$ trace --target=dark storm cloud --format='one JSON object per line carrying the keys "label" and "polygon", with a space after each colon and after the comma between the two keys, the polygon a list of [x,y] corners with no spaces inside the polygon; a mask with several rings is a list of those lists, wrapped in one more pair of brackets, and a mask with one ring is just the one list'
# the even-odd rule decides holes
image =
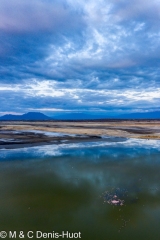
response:
{"label": "dark storm cloud", "polygon": [[43,75],[43,71],[42,64],[45,70],[45,62],[43,65],[43,59],[48,56],[48,44],[54,43],[57,47],[62,41],[63,35],[72,33],[72,30],[76,35],[76,31],[81,29],[84,23],[83,19],[78,10],[74,11],[63,1],[59,2],[60,1],[37,1],[39,0],[31,1],[19,0],[3,1],[0,2],[0,49],[1,79],[10,82],[10,80],[15,81],[18,79],[25,79],[31,76],[36,76],[36,73],[35,69],[38,61],[38,67],[40,68],[37,74],[39,76]]}
{"label": "dark storm cloud", "polygon": [[19,33],[26,33],[47,32],[60,31],[62,30],[66,31],[75,27],[82,20],[78,18],[79,13],[78,10],[74,11],[70,8],[66,1],[62,0],[60,1],[56,0],[52,1],[34,0],[35,1],[19,0],[12,0],[8,1],[4,0],[1,0],[0,17],[0,30],[4,32],[21,34]]}
{"label": "dark storm cloud", "polygon": [[37,0],[32,1],[22,0],[1,0],[0,5],[0,100],[3,104],[0,112],[7,111],[12,111],[13,107],[18,112],[24,112],[30,109],[45,109],[51,112],[55,109],[64,110],[95,110],[99,111],[122,110],[144,109],[158,108],[160,96],[159,92],[160,34],[160,1],[156,0],[151,1],[137,0],[130,2],[126,0],[98,0],[78,1],[69,0],[65,1]]}

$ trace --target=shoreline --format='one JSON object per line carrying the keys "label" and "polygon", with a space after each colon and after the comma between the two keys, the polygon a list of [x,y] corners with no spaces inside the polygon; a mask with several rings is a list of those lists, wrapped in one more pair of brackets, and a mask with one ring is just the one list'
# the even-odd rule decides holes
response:
{"label": "shoreline", "polygon": [[109,138],[121,138],[125,139],[129,138],[155,140],[160,140],[160,121],[145,120],[141,121],[140,120],[136,121],[121,121],[108,121],[104,122],[98,121],[87,121],[71,122],[67,121],[63,122],[52,121],[14,121],[0,122],[0,149],[12,149],[28,147],[46,145],[80,142],[106,141],[108,137]]}
{"label": "shoreline", "polygon": [[107,140],[103,139],[78,139],[80,140],[77,139],[73,140],[67,140],[67,142],[59,141],[55,142],[55,141],[46,142],[42,142],[32,143],[34,142],[26,143],[20,143],[16,144],[18,143],[9,144],[1,145],[0,143],[0,150],[14,149],[25,148],[40,146],[50,145],[54,145],[69,144],[73,143],[88,142],[102,142]]}

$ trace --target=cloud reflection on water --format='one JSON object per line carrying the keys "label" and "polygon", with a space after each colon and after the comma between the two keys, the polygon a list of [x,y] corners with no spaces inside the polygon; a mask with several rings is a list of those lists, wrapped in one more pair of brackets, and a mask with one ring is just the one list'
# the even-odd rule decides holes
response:
{"label": "cloud reflection on water", "polygon": [[[141,239],[150,239],[147,237],[153,235],[152,239],[157,240],[156,237],[160,232],[159,227],[157,223],[160,219],[160,192],[159,183],[160,181],[159,142],[155,140],[131,140],[127,140],[114,143],[110,142],[86,143],[67,145],[68,144],[43,146],[23,149],[7,150],[0,151],[5,154],[0,163],[0,188],[1,192],[0,203],[0,225],[5,229],[20,229],[29,230],[32,228],[47,231],[56,230],[54,231],[64,230],[81,231],[84,239],[103,239],[108,237],[112,239],[121,239],[120,236],[124,239],[130,238],[132,240],[141,236]],[[103,193],[106,191],[114,193],[115,189],[119,189],[119,198],[125,201],[123,206],[116,206],[110,205],[104,202]],[[59,151],[62,154],[52,154],[55,150]]]}

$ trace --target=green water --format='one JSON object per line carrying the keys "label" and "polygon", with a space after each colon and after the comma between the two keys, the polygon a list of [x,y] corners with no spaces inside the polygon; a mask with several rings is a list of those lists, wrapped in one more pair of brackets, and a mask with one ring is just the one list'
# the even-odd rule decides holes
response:
{"label": "green water", "polygon": [[[77,232],[81,232],[81,239],[92,240],[119,240],[124,239],[137,240],[156,240],[160,239],[160,190],[159,186],[160,180],[160,150],[154,147],[137,147],[137,145],[131,147],[123,146],[108,147],[104,146],[89,148],[65,148],[60,155],[44,154],[38,149],[38,154],[35,155],[35,149],[20,150],[5,152],[5,157],[1,158],[0,167],[0,231],[23,231],[27,240],[26,235],[28,231],[33,231],[51,232],[55,231],[61,233],[62,231]],[[114,194],[123,201],[123,206],[108,203],[109,198],[113,198]],[[4,154],[2,150],[1,156]],[[36,239],[35,235],[32,239]]]}

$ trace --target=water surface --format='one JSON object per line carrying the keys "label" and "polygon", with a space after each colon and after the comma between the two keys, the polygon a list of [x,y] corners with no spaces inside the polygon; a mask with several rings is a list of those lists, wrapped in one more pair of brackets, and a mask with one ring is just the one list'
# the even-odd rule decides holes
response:
{"label": "water surface", "polygon": [[60,231],[81,232],[82,239],[92,240],[107,239],[111,240],[128,239],[155,240],[159,239],[160,233],[160,190],[159,186],[160,178],[160,145],[158,140],[114,139],[101,142],[92,142],[42,146],[29,148],[8,150],[0,150],[0,222],[1,230],[22,230],[26,232],[30,230],[35,231],[39,230],[45,232]]}

